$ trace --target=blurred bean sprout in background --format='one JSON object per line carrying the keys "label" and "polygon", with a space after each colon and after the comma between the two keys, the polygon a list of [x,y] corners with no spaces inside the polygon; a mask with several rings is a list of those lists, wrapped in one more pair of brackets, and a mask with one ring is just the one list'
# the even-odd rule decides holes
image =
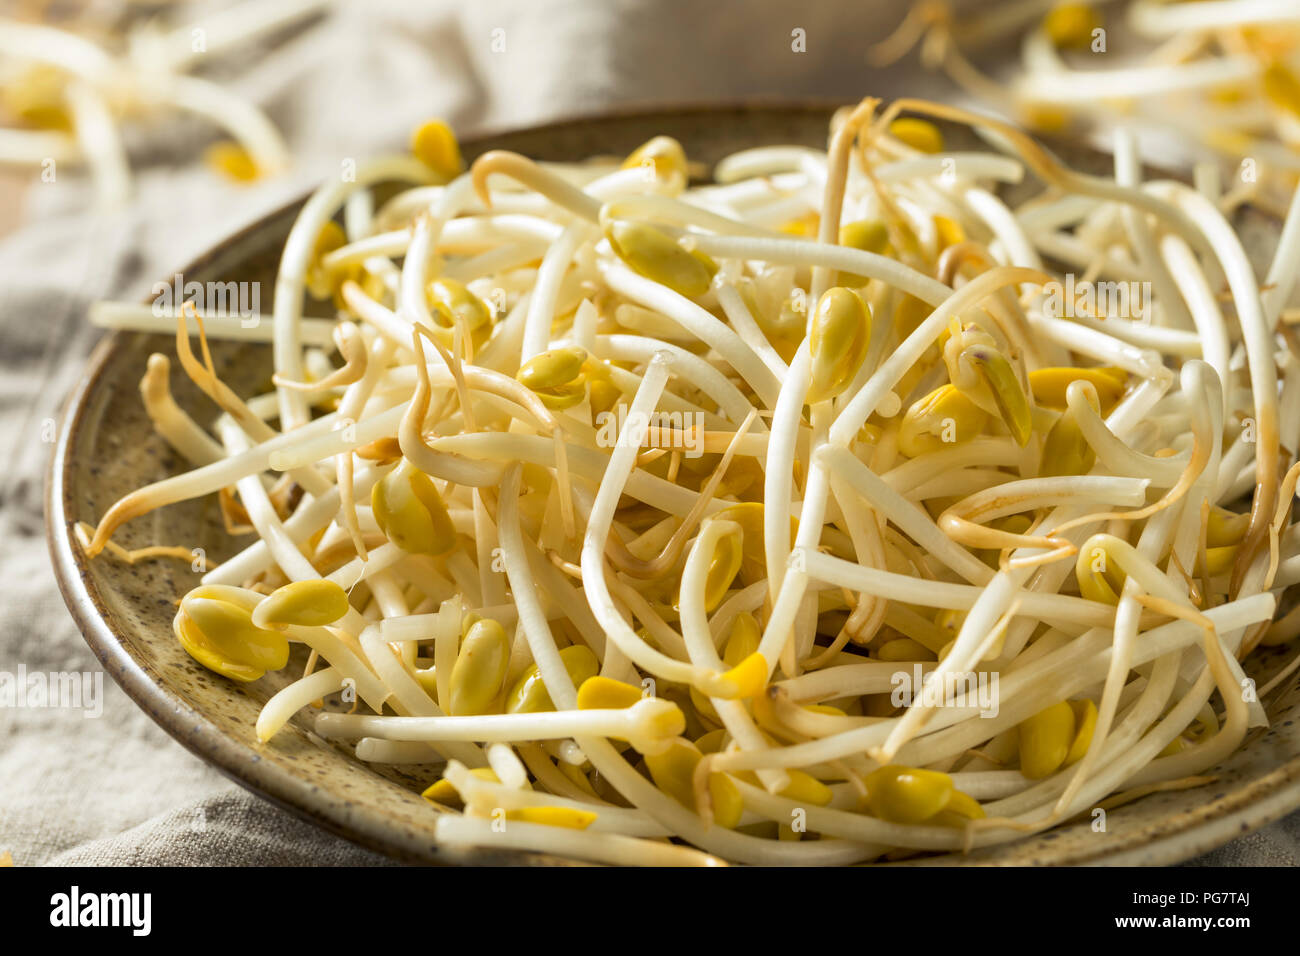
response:
{"label": "blurred bean sprout in background", "polygon": [[[1136,133],[1167,130],[1169,143],[1193,144],[1205,155],[1217,155],[1237,183],[1224,200],[1229,205],[1248,200],[1282,211],[1300,174],[1300,5],[1293,0],[1022,0],[974,5],[968,12],[944,0],[918,0],[893,35],[871,48],[867,61],[878,67],[892,64],[919,45],[923,65],[943,72],[976,100],[1039,133],[1065,135],[1124,127]],[[1010,40],[1019,43],[1019,61],[991,66],[985,53],[991,45]]]}
{"label": "blurred bean sprout in background", "polygon": [[110,26],[91,21],[60,26],[8,18],[0,20],[0,163],[35,168],[48,175],[53,165],[83,166],[91,172],[100,209],[118,208],[131,194],[131,162],[125,136],[132,124],[143,127],[179,113],[196,115],[226,138],[213,142],[208,134],[201,137],[206,161],[224,175],[243,182],[278,174],[292,161],[281,135],[262,111],[221,84],[200,75],[210,64],[232,54],[247,53],[251,45],[282,34],[322,11],[330,0],[248,0],[194,21],[174,21],[165,14],[145,17],[142,8],[127,7],[125,24],[116,21]]}

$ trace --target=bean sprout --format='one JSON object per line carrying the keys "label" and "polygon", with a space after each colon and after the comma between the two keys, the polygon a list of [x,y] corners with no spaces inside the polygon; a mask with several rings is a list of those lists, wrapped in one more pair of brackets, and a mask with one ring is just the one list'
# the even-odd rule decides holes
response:
{"label": "bean sprout", "polygon": [[[293,643],[311,649],[306,670],[267,699],[254,733],[270,746],[307,704],[328,701],[308,724],[365,760],[428,771],[440,842],[550,852],[602,862],[839,864],[996,845],[1150,793],[1200,785],[1266,716],[1240,663],[1258,642],[1287,643],[1300,634],[1294,613],[1272,623],[1283,590],[1300,579],[1300,530],[1289,515],[1296,486],[1297,371],[1276,324],[1292,286],[1266,300],[1227,218],[1194,189],[1143,179],[1129,143],[1120,142],[1114,178],[1075,173],[1010,126],[937,104],[867,101],[834,117],[827,151],[772,145],[724,159],[716,185],[689,185],[682,145],[656,136],[622,163],[551,164],[491,151],[464,171],[451,133],[435,122],[415,136],[417,157],[380,159],[308,199],[285,244],[274,310],[272,391],[243,399],[219,380],[208,342],[227,328],[183,311],[173,317],[182,368],[222,411],[207,428],[170,398],[167,357],[152,355],[140,389],[155,429],[194,469],[130,493],[80,537],[87,552],[135,562],[188,555],[172,542],[129,551],[112,539],[135,516],[215,492],[256,536],[181,598],[173,630],[199,664],[244,683],[288,666]],[[965,150],[945,164],[942,131],[925,113],[1001,138],[1006,155]],[[1117,297],[1104,277],[1113,258],[1158,277],[1140,297]],[[1034,173],[1053,191],[1011,208],[993,190]],[[158,331],[159,319],[104,304],[106,323]],[[391,179],[415,184],[376,211],[368,189]],[[337,320],[303,319],[304,296],[335,302]]]}

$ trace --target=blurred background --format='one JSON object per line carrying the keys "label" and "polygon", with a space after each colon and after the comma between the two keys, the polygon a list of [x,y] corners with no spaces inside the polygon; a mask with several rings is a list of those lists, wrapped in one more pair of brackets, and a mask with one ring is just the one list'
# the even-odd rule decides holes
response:
{"label": "blurred background", "polygon": [[[1294,184],[1291,147],[1300,91],[1286,59],[1295,47],[1295,1],[1253,4],[1275,13],[1244,25],[1187,30],[1183,10],[1205,4],[1060,3],[1053,0],[834,3],[739,0],[263,0],[192,2],[145,0],[11,0],[0,4],[0,438],[8,466],[0,470],[0,670],[84,670],[98,667],[63,606],[45,555],[40,491],[58,409],[101,331],[86,323],[86,306],[95,299],[141,300],[153,284],[223,237],[336,173],[345,160],[404,148],[411,130],[428,117],[443,117],[461,136],[636,105],[714,101],[920,96],[982,106],[1049,133],[1075,133],[1104,142],[1107,120],[1138,126],[1148,156],[1174,168],[1203,157],[1230,173],[1249,155],[1264,162],[1275,183]],[[87,720],[73,711],[0,710],[0,851],[17,863],[363,863],[376,858],[294,819],[227,782],[159,730],[111,681],[105,681],[104,720]],[[1201,862],[1296,863],[1298,826],[1276,825]],[[1142,70],[1090,87],[1071,72],[1100,64],[1115,71],[1133,63]],[[1227,118],[1206,124],[1203,99]]]}

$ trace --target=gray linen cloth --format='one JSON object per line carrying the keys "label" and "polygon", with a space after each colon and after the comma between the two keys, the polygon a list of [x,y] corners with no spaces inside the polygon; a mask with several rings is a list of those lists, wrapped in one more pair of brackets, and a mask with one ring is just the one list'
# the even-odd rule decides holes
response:
{"label": "gray linen cloth", "polygon": [[[900,3],[792,5],[771,0],[666,0],[434,2],[346,1],[287,37],[227,58],[209,74],[264,108],[287,138],[297,163],[290,175],[245,188],[225,183],[194,161],[213,132],[196,121],[178,118],[130,135],[135,191],[129,207],[110,215],[92,213],[89,183],[72,172],[24,188],[19,228],[0,241],[0,475],[0,672],[95,672],[100,668],[61,603],[43,541],[41,489],[57,411],[100,333],[85,322],[86,306],[95,299],[140,300],[152,285],[216,241],[332,173],[340,159],[398,147],[414,124],[431,115],[445,116],[461,132],[528,124],[623,104],[772,96],[937,94],[947,89],[943,82],[901,69],[873,74],[861,54],[901,16]],[[383,859],[301,821],[230,783],[167,736],[109,680],[104,680],[101,715],[91,720],[79,710],[0,708],[0,858],[9,850],[16,865],[337,865],[382,863]],[[1294,864],[1300,857],[1300,815],[1202,858],[1211,864]],[[226,4],[178,5],[181,17],[199,17]],[[791,49],[796,29],[805,31],[805,52]]]}

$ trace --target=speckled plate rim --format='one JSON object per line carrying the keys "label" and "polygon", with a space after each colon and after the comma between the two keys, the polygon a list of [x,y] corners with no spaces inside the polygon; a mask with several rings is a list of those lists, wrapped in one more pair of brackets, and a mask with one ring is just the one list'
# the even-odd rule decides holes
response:
{"label": "speckled plate rim", "polygon": [[[68,516],[68,452],[95,388],[130,333],[114,332],[102,339],[92,352],[83,375],[66,400],[45,480],[46,538],[56,579],[67,607],[96,657],[128,696],[179,743],[237,783],[290,812],[352,842],[402,862],[431,863],[429,855],[413,851],[410,833],[393,826],[381,815],[359,810],[355,805],[272,763],[250,758],[250,745],[225,732],[199,711],[170,693],[149,661],[135,657],[108,624],[108,606],[90,583],[86,561],[73,534],[75,524]],[[1150,825],[1132,833],[1125,849],[1077,853],[1058,862],[1064,865],[1162,865],[1182,862],[1277,820],[1300,807],[1300,760],[1298,756],[1245,786],[1165,822]],[[530,127],[486,130],[465,138],[466,145],[489,143],[496,136],[523,131],[542,132],[611,120],[712,112],[824,112],[842,104],[841,100],[759,98],[740,102],[712,102],[675,105],[633,105],[597,114],[566,117]],[[515,862],[569,864],[574,862],[547,854],[436,847],[437,863],[467,864]],[[268,212],[253,223],[221,239],[180,271],[197,274],[225,249],[248,238],[302,204],[305,195]],[[921,865],[961,865],[958,859],[915,860]],[[999,865],[997,860],[971,863]]]}

